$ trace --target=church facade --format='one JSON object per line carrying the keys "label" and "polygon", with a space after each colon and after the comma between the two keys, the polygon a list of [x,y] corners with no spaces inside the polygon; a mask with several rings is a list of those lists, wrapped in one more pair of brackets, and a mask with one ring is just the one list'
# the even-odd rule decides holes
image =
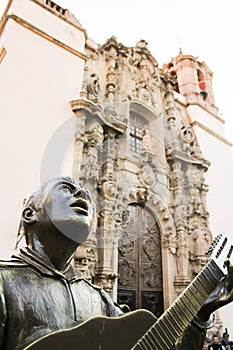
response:
{"label": "church facade", "polygon": [[[142,40],[131,48],[124,46],[113,37],[100,47],[92,42],[87,42],[86,51],[88,58],[85,68],[83,84],[79,99],[71,101],[70,105],[77,118],[77,128],[75,139],[74,175],[92,194],[96,208],[96,226],[86,248],[86,256],[92,266],[93,260],[97,263],[94,270],[86,267],[94,282],[114,293],[119,302],[129,304],[132,309],[140,307],[151,309],[161,313],[190,282],[206,262],[205,252],[212,238],[208,222],[209,214],[206,203],[208,185],[204,179],[210,163],[204,156],[199,146],[195,131],[190,123],[185,101],[185,93],[181,93],[183,86],[192,85],[186,95],[195,94],[196,100],[209,105],[209,109],[215,112],[214,100],[211,88],[211,75],[207,66],[190,56],[184,56],[181,51],[176,60],[159,69],[157,61],[148,50],[146,42]],[[192,81],[186,82],[182,74],[192,62]],[[84,247],[76,255],[76,263],[81,270]]]}

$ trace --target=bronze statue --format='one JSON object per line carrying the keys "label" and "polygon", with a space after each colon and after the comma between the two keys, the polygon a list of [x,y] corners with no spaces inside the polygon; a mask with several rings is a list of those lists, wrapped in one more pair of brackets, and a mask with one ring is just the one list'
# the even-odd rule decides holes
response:
{"label": "bronze statue", "polygon": [[[120,321],[110,327],[112,334],[125,333],[129,338],[137,333],[136,329],[130,330],[124,325],[124,332],[119,331],[118,324],[127,319],[119,305],[114,304],[108,294],[100,288],[91,284],[83,278],[82,274],[74,271],[71,262],[76,248],[86,240],[91,229],[93,211],[90,197],[88,191],[84,190],[72,179],[68,177],[62,177],[49,180],[36,191],[32,195],[25,204],[22,214],[22,224],[27,246],[23,249],[9,261],[0,261],[0,349],[8,350],[23,349],[38,339],[42,339],[49,334],[66,329],[74,329],[80,324],[94,316],[107,316]],[[215,290],[187,328],[177,349],[188,350],[201,350],[207,328],[212,326],[214,317],[212,313],[217,309],[233,300],[233,285],[232,266],[228,265],[228,275],[220,282]],[[133,313],[135,327],[141,327],[143,333],[156,321],[149,316],[148,321],[140,325],[138,313]],[[55,349],[73,349],[69,345],[62,343],[66,338],[61,332],[62,336]],[[77,348],[81,350],[89,350],[90,348],[77,342]],[[92,339],[94,333],[89,329],[88,338]],[[110,336],[109,344],[111,349],[115,349]],[[128,349],[132,346],[122,344],[121,349]],[[37,349],[51,349],[47,344]],[[102,322],[101,333],[105,333]]]}

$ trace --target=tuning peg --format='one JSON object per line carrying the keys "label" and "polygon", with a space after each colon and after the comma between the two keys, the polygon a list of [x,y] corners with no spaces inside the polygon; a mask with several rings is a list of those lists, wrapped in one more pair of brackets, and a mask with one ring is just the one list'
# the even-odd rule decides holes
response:
{"label": "tuning peg", "polygon": [[231,246],[228,253],[227,258],[228,259],[230,260],[233,250],[233,245],[231,245]]}
{"label": "tuning peg", "polygon": [[[207,253],[206,251],[206,255],[210,255],[214,250],[216,246],[219,242],[223,235],[222,234],[218,234],[212,241],[209,247]],[[221,252],[221,247],[218,252],[219,255]]]}

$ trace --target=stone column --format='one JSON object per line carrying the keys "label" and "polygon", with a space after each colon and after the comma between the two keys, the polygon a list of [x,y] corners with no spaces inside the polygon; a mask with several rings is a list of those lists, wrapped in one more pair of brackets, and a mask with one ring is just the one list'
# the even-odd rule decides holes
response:
{"label": "stone column", "polygon": [[179,295],[184,289],[191,281],[191,280],[188,274],[188,268],[189,260],[187,240],[187,235],[186,230],[184,226],[180,225],[177,229],[177,254],[176,258],[177,268],[177,275],[175,278],[174,282],[176,293]]}
{"label": "stone column", "polygon": [[78,181],[79,181],[81,165],[83,161],[83,149],[86,138],[85,137],[85,122],[86,118],[84,114],[80,111],[76,114],[77,118],[77,119],[75,127],[75,141],[74,145],[73,166],[73,177]]}

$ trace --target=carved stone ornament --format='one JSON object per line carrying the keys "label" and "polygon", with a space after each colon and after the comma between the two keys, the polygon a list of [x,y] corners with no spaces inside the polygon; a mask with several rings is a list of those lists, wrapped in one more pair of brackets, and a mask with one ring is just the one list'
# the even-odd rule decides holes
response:
{"label": "carved stone ornament", "polygon": [[108,173],[101,179],[102,183],[102,189],[104,197],[108,197],[110,199],[115,197],[117,193],[117,185],[116,180],[113,175],[112,173]]}
{"label": "carved stone ornament", "polygon": [[124,211],[123,209],[122,216],[122,227],[125,228],[128,226],[132,226],[134,222],[134,217],[130,210],[129,209],[125,209]]}
{"label": "carved stone ornament", "polygon": [[119,278],[119,284],[122,286],[134,285],[135,272],[135,270],[133,266],[131,266],[129,262],[125,260],[124,260],[119,263],[119,273],[120,277]]}
{"label": "carved stone ornament", "polygon": [[99,124],[97,123],[92,126],[86,131],[86,135],[88,142],[88,147],[99,147],[102,143],[104,139],[103,130],[102,126]]}
{"label": "carved stone ornament", "polygon": [[130,254],[134,249],[134,237],[131,235],[125,232],[123,232],[122,236],[119,240],[118,244],[118,248],[121,255],[124,256]]}
{"label": "carved stone ornament", "polygon": [[193,135],[193,133],[190,129],[183,126],[180,131],[180,137],[182,144],[182,151],[183,151],[188,154],[192,155],[193,153],[194,133]]}
{"label": "carved stone ornament", "polygon": [[142,276],[143,280],[143,284],[152,288],[156,288],[160,289],[161,287],[162,278],[160,268],[159,266],[154,264],[150,264],[149,266],[144,266]]}
{"label": "carved stone ornament", "polygon": [[157,244],[156,245],[156,241],[153,237],[149,237],[143,244],[143,248],[145,252],[150,260],[155,260],[156,256],[159,254],[160,250]]}

